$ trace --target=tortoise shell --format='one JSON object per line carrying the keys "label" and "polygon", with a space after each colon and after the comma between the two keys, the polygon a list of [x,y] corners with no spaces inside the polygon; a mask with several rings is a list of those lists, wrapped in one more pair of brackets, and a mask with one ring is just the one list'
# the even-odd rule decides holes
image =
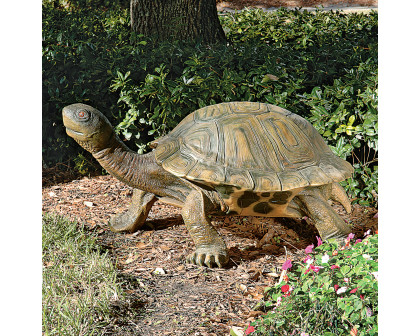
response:
{"label": "tortoise shell", "polygon": [[251,102],[230,102],[204,107],[190,114],[177,125],[170,133],[154,142],[156,160],[166,170],[179,177],[211,186],[232,186],[242,190],[248,190],[256,192],[283,191],[310,186],[315,186],[341,181],[351,176],[353,169],[351,164],[334,155],[321,136],[311,124],[301,117],[287,110],[270,104]]}

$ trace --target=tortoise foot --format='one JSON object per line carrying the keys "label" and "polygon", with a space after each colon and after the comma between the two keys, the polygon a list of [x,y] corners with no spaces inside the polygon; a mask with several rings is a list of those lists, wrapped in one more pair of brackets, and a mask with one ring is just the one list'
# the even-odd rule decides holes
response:
{"label": "tortoise foot", "polygon": [[157,199],[154,194],[149,193],[138,189],[134,189],[132,201],[127,211],[123,213],[114,215],[110,218],[109,225],[111,231],[116,232],[120,232],[124,231],[129,232],[134,232],[140,228],[144,223],[151,208],[153,204]]}
{"label": "tortoise foot", "polygon": [[125,231],[132,232],[135,230],[135,226],[136,226],[133,219],[128,216],[127,217],[127,213],[121,213],[123,214],[118,214],[111,217],[109,221],[109,227],[111,231],[116,232],[123,232]]}
{"label": "tortoise foot", "polygon": [[217,267],[221,268],[227,264],[229,260],[228,254],[226,250],[219,247],[198,247],[196,251],[190,254],[186,259],[187,263],[194,264],[200,266],[206,266],[210,268]]}

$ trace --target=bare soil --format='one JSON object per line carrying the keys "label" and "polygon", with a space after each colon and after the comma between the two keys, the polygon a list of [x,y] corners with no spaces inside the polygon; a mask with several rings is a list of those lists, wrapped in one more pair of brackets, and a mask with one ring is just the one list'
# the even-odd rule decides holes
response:
{"label": "bare soil", "polygon": [[[244,327],[264,312],[254,308],[263,297],[264,288],[275,284],[280,273],[280,268],[286,259],[297,260],[304,258],[303,249],[308,245],[316,242],[317,231],[309,219],[291,219],[283,218],[269,219],[261,217],[213,217],[212,222],[227,243],[231,259],[230,263],[225,269],[212,269],[186,264],[185,257],[192,252],[194,247],[181,218],[179,209],[159,202],[154,205],[148,218],[142,229],[132,234],[124,233],[112,233],[106,225],[111,215],[126,211],[133,190],[110,175],[76,179],[69,182],[58,182],[44,178],[43,199],[43,212],[57,213],[85,224],[87,229],[98,234],[100,244],[106,247],[114,258],[121,273],[136,281],[129,294],[137,296],[142,315],[132,320],[126,335],[228,335],[230,326]],[[336,211],[353,226],[353,231],[360,239],[368,229],[377,230],[377,209],[354,205],[352,213],[348,215],[340,205],[332,204]]]}

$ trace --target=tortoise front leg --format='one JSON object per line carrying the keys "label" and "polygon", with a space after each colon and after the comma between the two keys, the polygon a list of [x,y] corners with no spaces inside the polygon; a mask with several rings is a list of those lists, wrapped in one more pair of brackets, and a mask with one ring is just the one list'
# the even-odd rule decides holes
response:
{"label": "tortoise front leg", "polygon": [[211,202],[203,193],[198,190],[193,190],[187,197],[181,213],[185,224],[193,240],[197,250],[187,257],[187,262],[202,266],[206,266],[211,267],[215,266],[222,267],[228,263],[229,259],[227,248],[223,240],[211,224],[206,212],[213,207]]}
{"label": "tortoise front leg", "polygon": [[301,208],[300,210],[313,220],[315,225],[318,230],[320,235],[323,240],[334,238],[341,240],[347,237],[351,230],[349,226],[344,221],[334,210],[323,196],[322,192],[317,186],[312,188],[308,188],[296,195],[297,201]]}
{"label": "tortoise front leg", "polygon": [[110,227],[111,231],[115,232],[119,232],[124,231],[133,232],[139,229],[144,223],[152,206],[157,199],[154,194],[137,189],[134,190],[130,206],[126,212],[112,216],[110,220]]}

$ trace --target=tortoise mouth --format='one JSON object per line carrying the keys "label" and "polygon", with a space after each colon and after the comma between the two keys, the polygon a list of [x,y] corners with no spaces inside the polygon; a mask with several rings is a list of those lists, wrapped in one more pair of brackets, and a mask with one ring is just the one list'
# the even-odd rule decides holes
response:
{"label": "tortoise mouth", "polygon": [[82,132],[76,131],[70,128],[66,127],[66,131],[68,135],[74,135],[72,134],[79,136],[85,136]]}
{"label": "tortoise mouth", "polygon": [[82,132],[74,130],[68,127],[66,127],[66,133],[70,136],[74,138],[81,139],[85,140],[93,138],[94,135],[100,132],[96,131],[89,134],[86,134]]}
{"label": "tortoise mouth", "polygon": [[89,135],[87,135],[81,132],[74,130],[70,128],[66,127],[66,131],[67,135],[68,135],[73,138],[77,140],[81,140],[84,141],[89,139]]}

